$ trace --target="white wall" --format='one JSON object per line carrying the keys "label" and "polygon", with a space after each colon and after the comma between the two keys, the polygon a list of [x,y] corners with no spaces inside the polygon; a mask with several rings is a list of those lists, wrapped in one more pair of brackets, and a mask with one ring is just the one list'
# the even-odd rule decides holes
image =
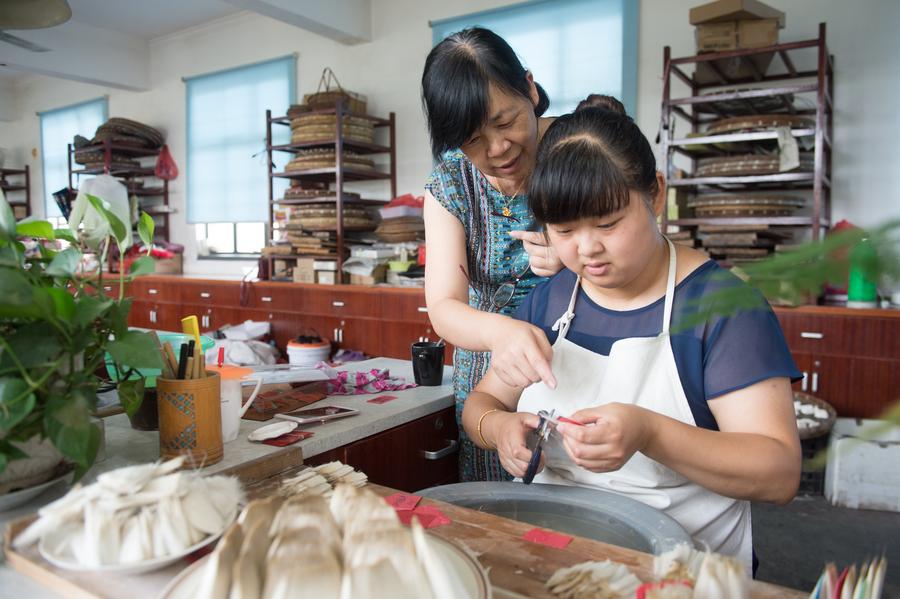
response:
{"label": "white wall", "polygon": [[[33,198],[41,204],[40,157],[30,158],[31,148],[39,148],[39,130],[36,112],[108,94],[110,115],[132,118],[162,129],[183,175],[172,184],[170,201],[180,211],[172,217],[172,240],[186,243],[186,270],[190,272],[239,274],[244,263],[197,260],[192,230],[184,221],[185,111],[184,85],[180,78],[298,52],[298,96],[314,90],[323,67],[333,67],[345,87],[367,95],[372,114],[397,113],[398,193],[418,192],[432,166],[420,97],[421,68],[431,44],[430,21],[511,4],[510,0],[460,0],[450,3],[433,0],[375,0],[372,7],[372,42],[349,47],[259,15],[241,14],[152,41],[151,48],[151,91],[130,92],[36,76],[26,78],[15,86],[19,119],[0,124],[0,146],[13,149],[9,163],[21,164],[27,158],[35,172]],[[894,108],[900,93],[900,76],[891,61],[900,54],[900,37],[891,29],[900,22],[900,3],[869,1],[864,9],[839,0],[768,0],[769,4],[787,12],[787,26],[781,33],[782,41],[814,38],[819,21],[828,21],[829,49],[836,56],[834,189],[834,218],[848,218],[864,226],[900,216],[900,201],[890,192],[900,188],[900,169],[895,168],[893,136],[900,130],[900,115]],[[637,121],[648,137],[654,139],[658,127],[663,45],[671,45],[675,56],[693,54],[693,29],[688,22],[688,10],[698,0],[641,0]]]}

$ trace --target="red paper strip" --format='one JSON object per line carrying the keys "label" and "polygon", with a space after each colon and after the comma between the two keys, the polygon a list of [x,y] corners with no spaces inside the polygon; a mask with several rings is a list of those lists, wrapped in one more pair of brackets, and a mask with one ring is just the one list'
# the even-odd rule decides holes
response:
{"label": "red paper strip", "polygon": [[395,494],[385,497],[384,500],[398,511],[413,510],[421,500],[421,496],[412,495],[404,493],[395,493]]}
{"label": "red paper strip", "polygon": [[580,426],[583,426],[583,424],[572,419],[560,416],[558,419],[559,422],[564,423]]}
{"label": "red paper strip", "polygon": [[274,438],[264,440],[262,443],[278,447],[284,447],[310,437],[314,435],[314,433],[300,430],[295,430],[293,431]]}
{"label": "red paper strip", "polygon": [[572,541],[573,537],[537,528],[528,531],[523,535],[523,539],[527,541],[552,547],[559,549],[563,549]]}
{"label": "red paper strip", "polygon": [[397,396],[391,395],[381,395],[366,401],[367,403],[378,404],[383,404],[395,399],[397,399]]}
{"label": "red paper strip", "polygon": [[417,519],[423,528],[427,529],[449,524],[452,522],[440,509],[432,506],[419,506],[412,510],[395,510],[402,524],[409,526],[413,518]]}

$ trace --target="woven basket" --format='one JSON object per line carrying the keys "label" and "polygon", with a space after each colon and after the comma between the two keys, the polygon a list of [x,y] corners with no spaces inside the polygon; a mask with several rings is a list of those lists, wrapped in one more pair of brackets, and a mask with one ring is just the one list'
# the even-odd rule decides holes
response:
{"label": "woven basket", "polygon": [[[322,149],[308,150],[300,153],[285,166],[286,172],[323,168],[334,168],[336,165],[336,152],[332,149],[326,149]],[[370,159],[348,151],[342,153],[344,166],[360,169],[374,169],[374,162]]]}
{"label": "woven basket", "polygon": [[814,120],[802,116],[792,115],[750,115],[723,119],[710,124],[705,134],[718,134],[743,131],[752,131],[762,129],[771,129],[779,127],[802,128],[809,128],[814,126]]}
{"label": "woven basket", "polygon": [[825,411],[828,415],[824,417],[818,417],[808,414],[799,414],[797,418],[808,418],[818,422],[815,426],[799,430],[799,435],[801,440],[816,438],[829,433],[837,417],[836,410],[828,402],[803,392],[798,392],[794,391],[794,401],[799,402],[804,406],[811,406]]}
{"label": "woven basket", "polygon": [[367,109],[366,101],[358,94],[344,90],[331,69],[327,67],[322,72],[317,92],[305,96],[304,103],[314,109],[321,109],[334,107],[337,102],[343,100],[345,107],[351,112],[365,114]]}

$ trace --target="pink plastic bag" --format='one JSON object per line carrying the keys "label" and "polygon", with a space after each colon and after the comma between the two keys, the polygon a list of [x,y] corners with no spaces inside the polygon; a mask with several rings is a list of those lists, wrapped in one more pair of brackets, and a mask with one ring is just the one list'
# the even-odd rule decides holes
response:
{"label": "pink plastic bag", "polygon": [[178,177],[178,168],[172,157],[167,145],[163,145],[160,152],[155,168],[155,173],[158,178],[170,181]]}

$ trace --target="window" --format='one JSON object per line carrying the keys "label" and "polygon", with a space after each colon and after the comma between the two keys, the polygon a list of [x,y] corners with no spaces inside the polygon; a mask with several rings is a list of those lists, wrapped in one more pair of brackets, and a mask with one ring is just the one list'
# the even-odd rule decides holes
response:
{"label": "window", "polygon": [[[266,130],[265,112],[268,108],[275,115],[284,115],[296,96],[295,88],[296,57],[287,57],[186,79],[187,123],[187,221],[195,225],[201,254],[256,254],[265,243],[265,222],[268,218],[267,175],[265,144]],[[276,126],[273,130],[274,144],[289,144],[289,128]],[[276,195],[287,186],[287,181],[276,181]]]}
{"label": "window", "polygon": [[591,93],[609,94],[621,100],[630,115],[634,116],[636,104],[637,28],[637,0],[547,0],[538,2],[531,2],[432,23],[434,44],[452,33],[475,25],[491,29],[506,40],[545,90],[551,101],[547,115],[560,115],[574,110],[578,102]]}
{"label": "window", "polygon": [[69,186],[67,145],[72,143],[75,135],[81,135],[89,139],[93,138],[97,128],[108,119],[108,103],[106,97],[39,113],[40,122],[44,201],[47,218],[57,221],[62,216],[51,193]]}

